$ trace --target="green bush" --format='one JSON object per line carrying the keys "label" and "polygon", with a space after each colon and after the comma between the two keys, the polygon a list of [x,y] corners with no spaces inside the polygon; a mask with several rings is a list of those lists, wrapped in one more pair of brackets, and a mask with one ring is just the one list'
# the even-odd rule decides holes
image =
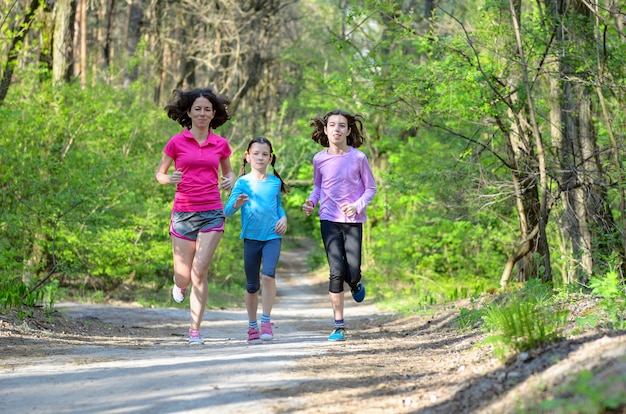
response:
{"label": "green bush", "polygon": [[626,288],[617,271],[612,268],[602,276],[595,276],[591,278],[589,283],[593,294],[600,297],[599,306],[604,313],[607,321],[608,329],[621,330],[626,329]]}
{"label": "green bush", "polygon": [[[3,133],[0,137],[0,186],[3,190],[1,197],[0,226],[3,235],[0,244],[1,280],[9,287],[14,279],[23,280],[26,287],[35,286],[52,269],[54,274],[50,281],[58,280],[61,288],[77,289],[86,293],[101,289],[108,292],[129,281],[163,286],[171,276],[171,246],[167,232],[174,187],[157,185],[153,177],[163,148],[169,137],[180,130],[180,126],[168,119],[162,109],[153,104],[143,90],[118,90],[104,85],[83,89],[74,84],[57,88],[38,84],[37,93],[29,96],[11,94],[0,108],[0,122],[3,126]],[[5,303],[14,303],[15,295],[5,298]]]}

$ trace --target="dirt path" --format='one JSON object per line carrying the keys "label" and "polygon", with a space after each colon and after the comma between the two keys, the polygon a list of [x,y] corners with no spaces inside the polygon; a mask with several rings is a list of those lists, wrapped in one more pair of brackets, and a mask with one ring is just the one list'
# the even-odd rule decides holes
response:
{"label": "dirt path", "polygon": [[[0,406],[3,413],[302,413],[512,413],[538,399],[562,397],[573,401],[586,395],[569,395],[557,388],[583,369],[595,374],[583,390],[602,390],[602,395],[613,395],[626,402],[626,335],[622,332],[609,337],[598,331],[582,334],[503,365],[492,357],[490,348],[477,346],[485,337],[479,328],[459,332],[455,322],[460,308],[471,306],[467,300],[433,307],[415,316],[403,318],[379,311],[369,300],[359,305],[346,295],[347,342],[339,343],[327,342],[332,320],[325,279],[306,274],[305,250],[283,251],[278,276],[278,298],[273,313],[276,340],[254,346],[246,343],[247,320],[244,309],[207,310],[203,326],[204,346],[188,347],[185,336],[188,325],[188,310],[72,304],[59,304],[66,317],[49,320],[42,316],[22,321],[0,319]],[[586,312],[593,303],[572,303],[572,315]],[[593,413],[600,411],[589,408],[576,412]]]}
{"label": "dirt path", "polygon": [[[302,378],[293,374],[299,358],[322,356],[334,345],[326,340],[331,328],[332,315],[325,292],[325,283],[314,283],[306,277],[305,251],[283,251],[279,272],[277,301],[273,313],[275,341],[258,345],[247,345],[247,318],[243,309],[211,311],[205,313],[203,326],[204,346],[189,347],[185,336],[188,326],[189,310],[169,308],[159,309],[66,303],[57,304],[57,308],[68,316],[92,325],[98,322],[118,326],[118,332],[103,332],[86,335],[40,334],[33,338],[0,337],[1,345],[0,398],[3,413],[154,413],[193,412],[202,413],[295,412],[306,406],[307,402],[300,398],[268,396],[268,390],[296,385]],[[373,305],[348,303],[345,309],[349,315],[363,317],[377,312]]]}

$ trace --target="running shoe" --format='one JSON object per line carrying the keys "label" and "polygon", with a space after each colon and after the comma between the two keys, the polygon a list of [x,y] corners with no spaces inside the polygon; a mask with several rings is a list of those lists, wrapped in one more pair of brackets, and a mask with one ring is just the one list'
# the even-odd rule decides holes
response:
{"label": "running shoe", "polygon": [[273,331],[273,323],[269,322],[266,322],[261,324],[261,334],[260,338],[265,341],[269,341],[274,339]]}
{"label": "running shoe", "polygon": [[180,303],[184,302],[186,291],[186,289],[182,289],[177,286],[175,282],[174,281],[174,286],[172,290],[172,296],[175,302]]}
{"label": "running shoe", "polygon": [[249,328],[248,333],[248,343],[251,344],[257,344],[262,342],[260,335],[259,330],[254,328]]}
{"label": "running shoe", "polygon": [[328,340],[331,341],[344,341],[345,339],[345,328],[335,328],[335,330],[329,335]]}
{"label": "running shoe", "polygon": [[190,328],[189,331],[189,345],[201,345],[205,344],[201,337],[200,332],[201,331]]}
{"label": "running shoe", "polygon": [[352,296],[355,301],[360,303],[364,300],[366,293],[365,289],[362,283],[359,283],[356,288],[356,289],[352,291]]}

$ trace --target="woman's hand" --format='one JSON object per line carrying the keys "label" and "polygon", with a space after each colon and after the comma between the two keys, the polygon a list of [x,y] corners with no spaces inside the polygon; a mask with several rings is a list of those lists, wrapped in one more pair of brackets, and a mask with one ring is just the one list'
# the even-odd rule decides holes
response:
{"label": "woman's hand", "polygon": [[175,170],[169,177],[169,183],[172,184],[177,184],[181,182],[182,180],[183,175],[182,171],[178,170]]}
{"label": "woman's hand", "polygon": [[220,188],[227,191],[232,189],[234,180],[234,174],[228,174],[226,175],[221,177],[220,185]]}

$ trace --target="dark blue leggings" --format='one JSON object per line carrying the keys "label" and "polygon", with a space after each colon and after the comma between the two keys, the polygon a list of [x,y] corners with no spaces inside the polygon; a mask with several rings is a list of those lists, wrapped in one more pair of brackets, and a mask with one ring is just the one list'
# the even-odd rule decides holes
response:
{"label": "dark blue leggings", "polygon": [[357,286],[361,279],[361,258],[362,236],[362,223],[343,223],[321,220],[320,227],[329,266],[329,291],[332,293],[340,293],[344,291],[344,282],[348,284],[352,290]]}
{"label": "dark blue leggings", "polygon": [[282,239],[278,238],[266,241],[260,241],[248,239],[244,239],[244,267],[246,275],[246,289],[248,293],[254,293],[260,290],[260,274],[275,278],[275,273],[280,254]]}

